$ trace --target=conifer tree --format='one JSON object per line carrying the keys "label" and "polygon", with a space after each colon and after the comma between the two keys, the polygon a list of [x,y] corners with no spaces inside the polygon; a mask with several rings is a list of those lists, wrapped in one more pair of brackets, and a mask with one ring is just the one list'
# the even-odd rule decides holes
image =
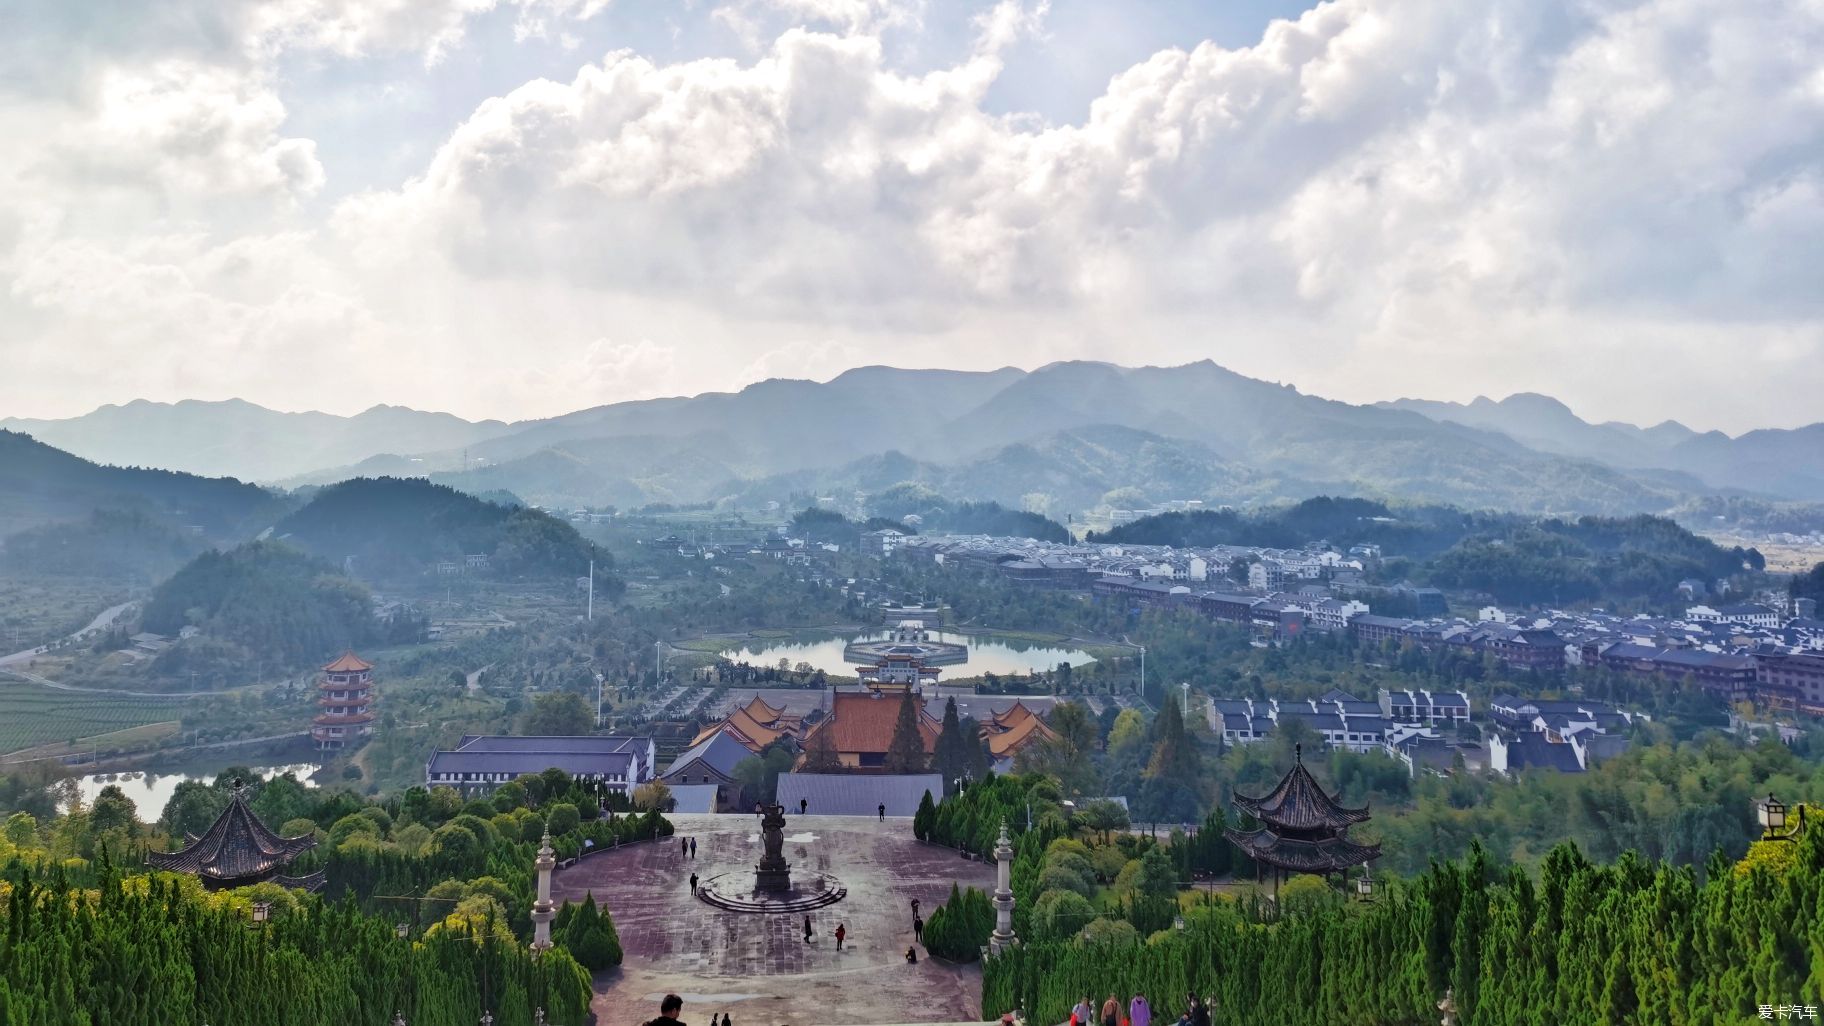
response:
{"label": "conifer tree", "polygon": [[908,774],[924,772],[927,765],[927,756],[919,726],[918,698],[910,688],[902,696],[891,740],[884,761],[885,772],[893,774]]}

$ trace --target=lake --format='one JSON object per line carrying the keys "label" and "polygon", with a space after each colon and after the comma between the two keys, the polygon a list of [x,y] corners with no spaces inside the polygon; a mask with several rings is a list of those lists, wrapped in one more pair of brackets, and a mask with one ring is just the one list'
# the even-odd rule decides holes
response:
{"label": "lake", "polygon": [[[85,802],[92,802],[103,788],[110,785],[118,786],[135,805],[138,819],[145,822],[152,822],[158,819],[179,784],[187,780],[197,780],[212,784],[217,772],[194,772],[176,771],[165,773],[130,771],[120,774],[93,774],[80,777],[76,781]],[[315,787],[308,778],[321,767],[313,762],[251,768],[264,780],[291,772],[307,787]]]}
{"label": "lake", "polygon": [[[929,632],[932,639],[961,645],[969,649],[967,662],[944,668],[942,679],[976,677],[989,672],[999,675],[1022,674],[1035,670],[1055,669],[1059,662],[1079,666],[1094,662],[1096,658],[1085,651],[1057,647],[993,634],[975,635],[936,630]],[[801,661],[832,676],[855,677],[854,666],[844,658],[844,649],[852,641],[885,639],[890,634],[886,630],[841,634],[817,632],[805,634],[802,639],[754,644],[730,648],[720,654],[733,661],[765,666],[775,665],[784,657],[795,668]]]}

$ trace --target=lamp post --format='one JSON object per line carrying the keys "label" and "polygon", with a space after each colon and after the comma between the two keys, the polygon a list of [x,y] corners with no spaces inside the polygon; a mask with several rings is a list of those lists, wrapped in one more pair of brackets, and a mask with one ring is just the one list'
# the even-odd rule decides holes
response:
{"label": "lamp post", "polygon": [[263,927],[270,917],[271,903],[262,901],[251,904],[250,916],[251,920],[249,929],[257,929]]}
{"label": "lamp post", "polygon": [[1799,806],[1795,824],[1791,832],[1786,830],[1789,817],[1789,807],[1777,800],[1771,791],[1766,800],[1756,803],[1757,815],[1763,830],[1763,840],[1793,841],[1803,829],[1804,805]]}
{"label": "lamp post", "polygon": [[1369,902],[1373,901],[1373,883],[1371,875],[1364,865],[1364,872],[1357,882],[1357,894],[1361,901]]}
{"label": "lamp post", "polygon": [[404,940],[409,936],[411,927],[407,921],[401,920],[395,925],[395,932],[398,939]]}

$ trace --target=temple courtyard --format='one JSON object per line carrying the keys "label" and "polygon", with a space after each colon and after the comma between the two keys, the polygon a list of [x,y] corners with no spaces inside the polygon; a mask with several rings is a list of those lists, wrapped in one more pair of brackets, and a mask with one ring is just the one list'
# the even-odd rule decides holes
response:
{"label": "temple courtyard", "polygon": [[[834,877],[848,892],[841,902],[810,912],[815,940],[803,941],[803,915],[727,912],[692,897],[688,880],[693,870],[702,880],[728,873],[751,873],[761,854],[759,819],[750,815],[681,815],[673,816],[677,837],[592,856],[554,875],[553,898],[579,902],[587,892],[611,911],[626,955],[621,969],[597,975],[594,1009],[602,1026],[635,1026],[657,1015],[660,997],[674,992],[686,999],[681,1019],[698,1026],[726,1012],[734,1026],[757,1026],[979,1021],[980,973],[976,965],[957,966],[926,958],[921,946],[918,965],[906,964],[905,951],[913,944],[911,899],[918,898],[925,919],[946,899],[953,882],[992,892],[995,867],[915,840],[909,819],[787,815],[784,854],[795,870]],[[681,857],[679,838],[696,837],[697,859]],[[843,951],[836,951],[836,925],[847,925]]]}

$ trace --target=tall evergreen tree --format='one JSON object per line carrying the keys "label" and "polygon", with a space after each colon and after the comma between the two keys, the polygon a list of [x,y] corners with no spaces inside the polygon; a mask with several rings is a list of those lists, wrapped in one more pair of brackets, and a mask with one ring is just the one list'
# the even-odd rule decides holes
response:
{"label": "tall evergreen tree", "polygon": [[889,747],[885,756],[885,769],[887,773],[904,774],[925,772],[928,760],[919,726],[918,698],[913,690],[907,690],[902,697]]}
{"label": "tall evergreen tree", "polygon": [[980,739],[964,737],[954,696],[946,700],[940,733],[932,758],[932,769],[942,775],[946,792],[953,791],[955,781],[970,770],[970,746]]}

